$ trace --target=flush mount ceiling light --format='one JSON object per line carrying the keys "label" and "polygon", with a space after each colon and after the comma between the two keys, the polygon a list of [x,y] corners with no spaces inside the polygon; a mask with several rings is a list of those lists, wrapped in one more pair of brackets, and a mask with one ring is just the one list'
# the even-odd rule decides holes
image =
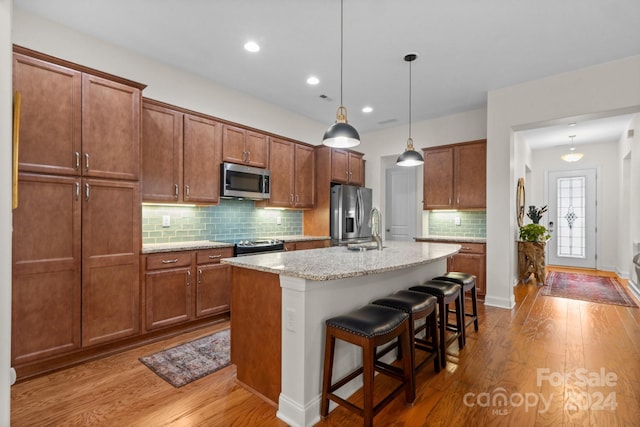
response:
{"label": "flush mount ceiling light", "polygon": [[424,160],[421,154],[415,151],[412,138],[411,137],[411,78],[411,63],[417,58],[417,54],[411,53],[404,56],[404,60],[409,63],[409,136],[407,140],[407,146],[405,152],[398,157],[396,164],[400,166],[417,166],[424,163]]}
{"label": "flush mount ceiling light", "polygon": [[307,84],[311,85],[315,85],[319,84],[319,80],[318,78],[314,76],[311,76],[306,80]]}
{"label": "flush mount ceiling light", "polygon": [[571,144],[569,153],[563,154],[561,157],[561,159],[567,162],[574,162],[578,161],[583,157],[583,153],[579,153],[575,152],[575,148],[573,139],[577,135],[570,135],[571,140]]}
{"label": "flush mount ceiling light", "polygon": [[347,148],[356,146],[360,144],[360,138],[357,130],[347,123],[347,111],[343,104],[343,16],[343,0],[341,0],[341,30],[340,41],[341,39],[340,53],[341,57],[340,62],[340,103],[336,115],[336,122],[328,128],[323,137],[323,144],[327,146],[339,148]]}
{"label": "flush mount ceiling light", "polygon": [[254,41],[249,41],[244,44],[245,51],[246,50],[253,53],[261,51],[260,50],[260,46]]}

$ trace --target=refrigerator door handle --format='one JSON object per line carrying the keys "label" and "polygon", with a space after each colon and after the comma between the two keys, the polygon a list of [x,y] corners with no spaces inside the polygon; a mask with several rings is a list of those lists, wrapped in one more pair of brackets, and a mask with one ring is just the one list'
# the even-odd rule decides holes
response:
{"label": "refrigerator door handle", "polygon": [[364,212],[363,213],[364,207],[364,203],[361,190],[358,187],[357,192],[357,201],[356,199],[357,207],[357,221],[358,219],[357,227],[359,231],[361,230],[363,226]]}

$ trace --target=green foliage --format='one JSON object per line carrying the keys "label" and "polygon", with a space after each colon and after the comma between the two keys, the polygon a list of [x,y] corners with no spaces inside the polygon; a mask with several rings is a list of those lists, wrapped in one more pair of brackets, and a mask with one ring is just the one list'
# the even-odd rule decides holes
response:
{"label": "green foliage", "polygon": [[534,242],[546,242],[551,237],[548,233],[546,227],[539,224],[529,224],[519,228],[520,232],[519,236],[521,241]]}

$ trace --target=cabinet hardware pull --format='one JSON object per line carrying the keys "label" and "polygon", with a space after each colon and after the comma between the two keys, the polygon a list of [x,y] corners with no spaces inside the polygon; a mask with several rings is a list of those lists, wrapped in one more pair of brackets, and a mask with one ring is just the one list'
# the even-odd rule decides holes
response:
{"label": "cabinet hardware pull", "polygon": [[75,197],[76,201],[78,201],[80,196],[80,184],[79,182],[75,182],[76,186]]}
{"label": "cabinet hardware pull", "polygon": [[80,166],[80,154],[77,150],[75,153],[75,170],[79,170]]}
{"label": "cabinet hardware pull", "polygon": [[250,153],[251,155],[250,151],[248,151],[246,152],[247,156],[246,161],[249,162],[250,160]]}
{"label": "cabinet hardware pull", "polygon": [[202,276],[203,274],[202,269],[198,269],[198,272],[197,285],[200,285],[202,281]]}
{"label": "cabinet hardware pull", "polygon": [[209,259],[216,259],[221,258],[222,255],[220,254],[218,255],[209,255]]}
{"label": "cabinet hardware pull", "polygon": [[449,205],[451,205],[451,197],[449,197],[448,202]]}
{"label": "cabinet hardware pull", "polygon": [[175,198],[178,198],[179,194],[179,188],[178,184],[174,184],[174,194]]}
{"label": "cabinet hardware pull", "polygon": [[300,199],[300,196],[298,195],[295,196],[296,202],[297,203],[299,203]]}
{"label": "cabinet hardware pull", "polygon": [[293,203],[294,199],[294,198],[293,194],[290,194],[290,202]]}
{"label": "cabinet hardware pull", "polygon": [[188,198],[190,195],[190,187],[191,186],[187,185],[185,187],[185,194]]}
{"label": "cabinet hardware pull", "polygon": [[89,153],[85,153],[85,170],[88,171],[89,169]]}
{"label": "cabinet hardware pull", "polygon": [[162,260],[162,263],[165,264],[177,263],[178,261],[178,259],[173,259],[171,260]]}
{"label": "cabinet hardware pull", "polygon": [[471,248],[469,247],[464,247],[463,245],[462,249],[465,250],[471,250]]}
{"label": "cabinet hardware pull", "polygon": [[460,202],[460,198],[458,195],[457,200],[456,204],[457,203],[459,206]]}
{"label": "cabinet hardware pull", "polygon": [[191,282],[191,271],[187,271],[187,286],[190,286]]}
{"label": "cabinet hardware pull", "polygon": [[89,201],[90,195],[90,187],[89,183],[85,183],[85,197],[86,201]]}

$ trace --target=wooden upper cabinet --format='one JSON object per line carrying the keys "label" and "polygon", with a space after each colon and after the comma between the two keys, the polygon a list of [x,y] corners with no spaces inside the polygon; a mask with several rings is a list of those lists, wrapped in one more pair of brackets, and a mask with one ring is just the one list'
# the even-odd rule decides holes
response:
{"label": "wooden upper cabinet", "polygon": [[424,149],[424,173],[423,177],[424,191],[424,209],[443,209],[452,208],[453,198],[453,187],[454,183],[453,170],[453,149],[449,147],[440,149]]}
{"label": "wooden upper cabinet", "polygon": [[271,137],[269,144],[269,161],[271,173],[271,194],[269,200],[256,202],[256,206],[262,206],[305,209],[313,207],[315,202],[315,153],[313,148],[302,144],[287,140]]}
{"label": "wooden upper cabinet", "polygon": [[246,129],[224,124],[222,142],[223,147],[222,151],[223,161],[262,168],[268,168],[269,147],[266,135]]}
{"label": "wooden upper cabinet", "polygon": [[294,206],[298,208],[313,208],[315,205],[315,150],[311,147],[306,146],[299,144],[295,144],[294,147],[295,168],[294,173]]}
{"label": "wooden upper cabinet", "polygon": [[218,122],[207,118],[189,114],[184,115],[184,161],[183,165],[184,187],[183,199],[185,202],[214,204],[219,202],[220,188],[220,175],[221,141],[222,125]]}
{"label": "wooden upper cabinet", "polygon": [[331,181],[338,183],[357,185],[359,186],[364,185],[364,163],[362,154],[340,149],[335,149],[331,149]]}
{"label": "wooden upper cabinet", "polygon": [[139,179],[140,159],[140,114],[142,85],[22,48],[14,47],[13,78],[14,90],[20,92],[22,97],[21,108],[19,170],[52,174],[135,180]]}
{"label": "wooden upper cabinet", "polygon": [[144,99],[142,112],[142,196],[144,201],[152,201],[165,202],[178,201],[183,187],[182,172],[183,138],[183,114],[175,110],[158,105]]}
{"label": "wooden upper cabinet", "polygon": [[83,175],[93,177],[133,180],[138,180],[140,167],[140,121],[141,93],[140,89],[83,73],[82,101],[82,152]]}
{"label": "wooden upper cabinet", "polygon": [[481,209],[486,207],[486,140],[482,140],[440,147],[423,149],[425,162],[423,179],[424,191],[424,209]]}
{"label": "wooden upper cabinet", "polygon": [[142,173],[143,201],[215,204],[219,202],[219,165],[221,161],[221,146],[222,124],[208,117],[189,113],[179,108],[148,99],[143,100]]}
{"label": "wooden upper cabinet", "polygon": [[19,170],[24,171],[64,175],[80,174],[80,164],[82,128],[81,103],[82,72],[74,70],[24,55],[15,53],[13,59],[13,88],[21,94]]}

